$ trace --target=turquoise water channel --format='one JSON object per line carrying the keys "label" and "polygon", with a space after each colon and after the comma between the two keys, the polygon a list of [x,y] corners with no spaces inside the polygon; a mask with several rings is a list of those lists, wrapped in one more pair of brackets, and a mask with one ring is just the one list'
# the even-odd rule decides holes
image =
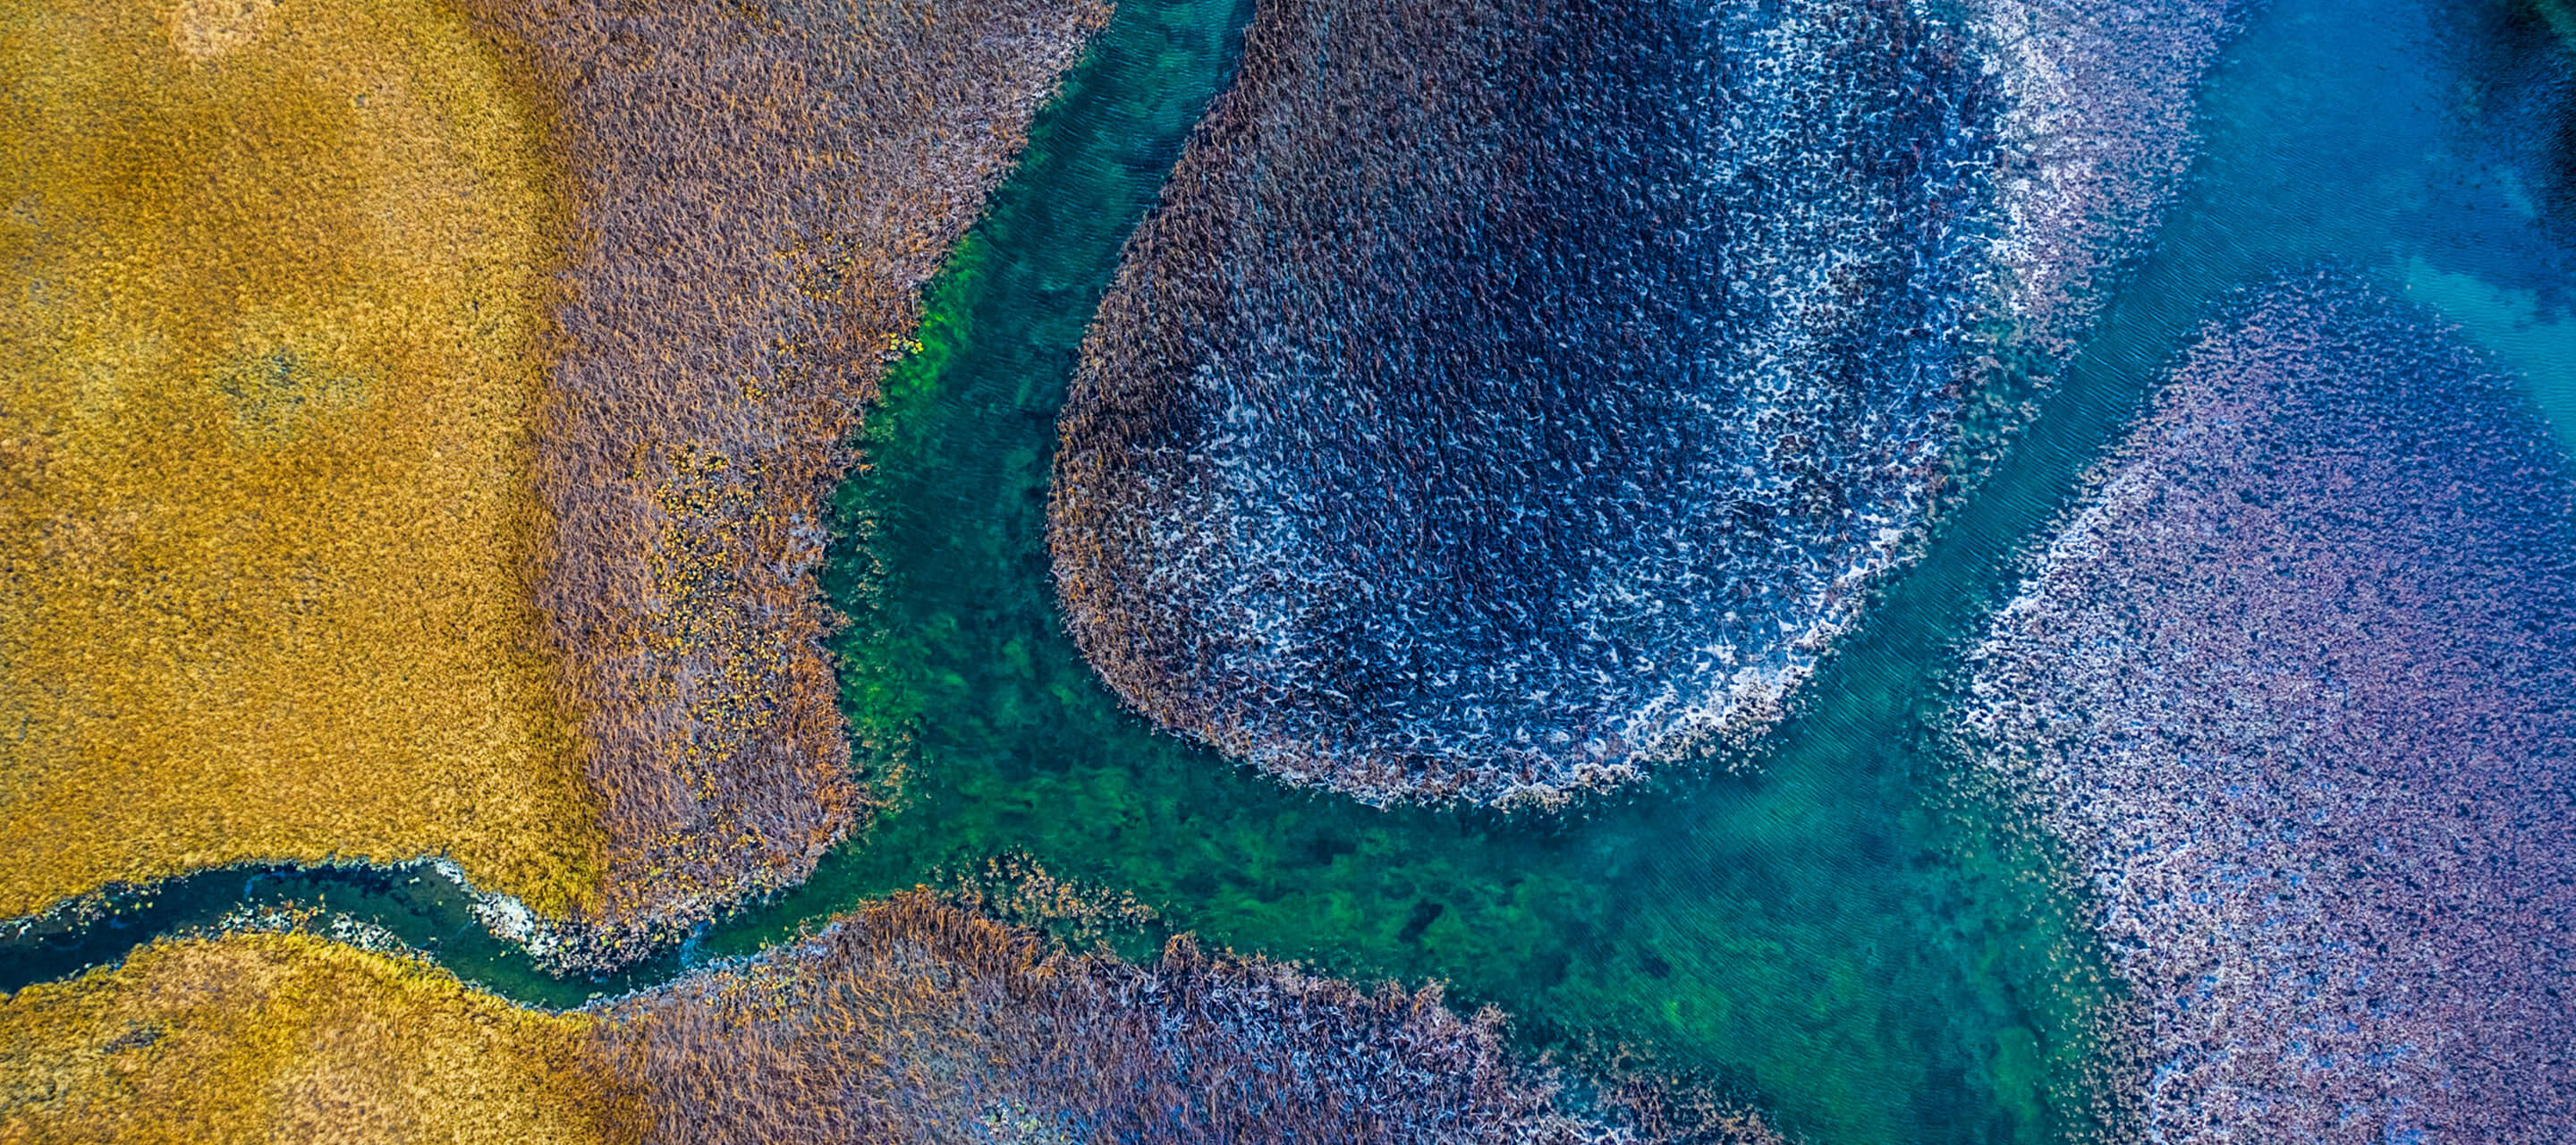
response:
{"label": "turquoise water channel", "polygon": [[556,1005],[669,977],[684,961],[751,951],[868,898],[1015,857],[1105,894],[1131,894],[1156,912],[1129,952],[1172,930],[1355,978],[1448,982],[1453,1003],[1504,1007],[1523,1043],[1594,1062],[1615,1050],[1762,1102],[1789,1129],[1829,1143],[2049,1142],[2099,1127],[2079,1084],[2101,1059],[2088,1031],[2115,1003],[2044,846],[1956,787],[1940,733],[1947,681],[2029,551],[2078,494],[2081,474],[2139,409],[2159,368],[2227,291],[2277,271],[2332,259],[2441,309],[2533,383],[2535,397],[2576,443],[2576,326],[2564,323],[2568,251],[2550,232],[2559,157],[2522,133],[2535,75],[2564,74],[2562,49],[2514,6],[2280,0],[2255,15],[2204,99],[2207,151],[2164,233],[2023,433],[1941,518],[1921,560],[1895,580],[1810,689],[1802,710],[1756,748],[1551,817],[1370,807],[1288,789],[1151,728],[1118,708],[1061,633],[1042,535],[1054,417],[1092,308],[1196,117],[1227,76],[1247,1],[1125,0],[1112,27],[1035,129],[1027,159],[932,289],[922,349],[897,368],[861,442],[867,466],[843,489],[829,589],[853,621],[841,640],[848,716],[873,777],[901,776],[898,805],[800,887],[714,926],[688,949],[600,982],[554,981],[476,927],[441,881],[365,872],[214,873],[168,884],[82,931],[0,947],[0,986],[58,973],[239,903],[319,899],[429,948],[458,972],[517,998]]}

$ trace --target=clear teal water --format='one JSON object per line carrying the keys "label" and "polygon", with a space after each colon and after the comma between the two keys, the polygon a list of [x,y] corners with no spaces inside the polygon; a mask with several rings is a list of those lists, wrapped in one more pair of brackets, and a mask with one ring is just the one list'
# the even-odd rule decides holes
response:
{"label": "clear teal water", "polygon": [[[923,350],[899,367],[861,442],[870,467],[845,488],[831,590],[854,620],[843,640],[847,708],[865,761],[903,776],[901,804],[800,888],[712,928],[688,957],[749,951],[863,900],[1009,854],[1156,907],[1162,928],[1356,977],[1451,982],[1453,1000],[1504,1006],[1531,1046],[1636,1048],[1658,1065],[1739,1090],[1819,1142],[2014,1142],[2064,1139],[2091,1125],[2077,1086],[2097,1050],[2086,1031],[2112,998],[2044,849],[1950,789],[1939,734],[1946,680],[2032,546],[2077,494],[2080,474],[2138,410],[2159,367],[2226,290],[2281,269],[2332,258],[2441,309],[2533,381],[2535,398],[2576,442],[2576,360],[2562,307],[2568,256],[2541,228],[2548,188],[2486,146],[2485,83],[2505,58],[2559,50],[2503,4],[2428,8],[2399,0],[2279,0],[2257,16],[2206,95],[2207,153],[2171,222],[2052,396],[1816,681],[1801,712],[1745,759],[1720,760],[1555,819],[1367,807],[1287,789],[1151,729],[1116,707],[1060,632],[1041,532],[1054,415],[1090,310],[1197,114],[1224,79],[1247,4],[1233,0],[1126,0],[1112,29],[1035,131],[1027,160],[932,290]],[[287,873],[248,887],[231,872],[182,881],[85,937],[109,950],[237,902],[316,897],[435,947],[449,966],[515,997],[557,1005],[668,977],[676,956],[597,983],[549,980],[471,926],[450,892],[379,876]],[[13,981],[77,966],[75,944],[0,953]]]}

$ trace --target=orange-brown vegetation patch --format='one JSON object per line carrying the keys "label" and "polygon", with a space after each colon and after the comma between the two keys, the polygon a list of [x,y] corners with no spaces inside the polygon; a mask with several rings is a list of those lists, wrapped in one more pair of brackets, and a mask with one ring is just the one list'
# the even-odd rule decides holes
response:
{"label": "orange-brown vegetation patch", "polygon": [[1002,175],[1039,105],[1107,13],[1098,0],[692,5],[571,0],[462,0],[461,8],[380,0],[0,0],[0,413],[0,917],[113,883],[238,861],[452,856],[477,884],[588,924],[592,954],[745,893],[799,880],[869,806],[843,737],[815,573],[824,545],[821,509],[861,406],[919,317],[918,291]]}
{"label": "orange-brown vegetation patch", "polygon": [[1107,13],[1101,0],[875,0],[697,5],[618,0],[468,0],[499,41],[520,43],[528,80],[549,108],[576,218],[534,474],[556,531],[535,594],[563,658],[564,688],[581,713],[609,849],[604,910],[587,919],[616,931],[687,919],[748,891],[799,881],[868,808],[871,788],[854,777],[823,639],[831,618],[814,578],[826,541],[822,502],[848,461],[843,446],[888,362],[919,320],[918,291],[1006,169],[1036,110]]}
{"label": "orange-brown vegetation patch", "polygon": [[1034,936],[916,892],[870,906],[814,937],[756,960],[693,976],[607,1009],[598,1033],[615,1071],[640,1087],[645,1139],[710,1145],[864,1141],[1395,1142],[1599,1143],[1680,1140],[1743,1145],[1778,1142],[1753,1115],[1686,1103],[1648,1086],[1607,1086],[1585,1110],[1565,1101],[1553,1073],[1505,1050],[1497,1013],[1463,1018],[1442,1005],[1437,989],[1364,991],[1266,960],[1208,953],[1181,939],[1151,966],[1063,951]]}
{"label": "orange-brown vegetation patch", "polygon": [[67,983],[31,986],[0,1003],[0,1143],[27,1143],[387,1142],[602,1143],[630,1140],[631,1100],[590,1049],[591,1018],[529,1011],[460,984],[452,975],[419,962],[365,952],[304,934],[247,934],[155,943],[121,965]]}
{"label": "orange-brown vegetation patch", "polygon": [[452,856],[480,883],[562,912],[597,890],[603,846],[526,583],[539,511],[526,479],[538,406],[545,277],[556,225],[538,126],[464,16],[417,0],[0,0],[0,847],[0,917],[103,886],[240,861]]}
{"label": "orange-brown vegetation patch", "polygon": [[1516,1142],[1528,1145],[1625,1145],[1636,1142],[1782,1145],[1753,1113],[1623,1072],[1578,1105],[1550,1069],[1506,1050],[1497,1013],[1460,1017],[1432,989],[1364,991],[1266,960],[1209,953],[1182,939],[1150,966],[1070,951],[919,891],[872,905],[801,942],[580,1013],[549,1015],[509,1005],[417,960],[360,951],[296,931],[159,942],[117,967],[0,999],[0,1144],[106,1141],[527,1141],[793,1145],[860,1142]]}

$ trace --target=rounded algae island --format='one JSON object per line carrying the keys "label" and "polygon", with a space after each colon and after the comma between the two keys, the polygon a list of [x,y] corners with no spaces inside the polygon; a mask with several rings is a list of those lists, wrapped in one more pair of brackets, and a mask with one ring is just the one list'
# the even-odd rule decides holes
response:
{"label": "rounded algae island", "polygon": [[2062,350],[2126,248],[2146,235],[2187,150],[2190,90],[2229,25],[2220,8],[1973,5],[1942,19],[1892,1],[1802,0],[1762,5],[1514,0],[1371,5],[1285,0],[1258,9],[1238,81],[1201,125],[1099,310],[1063,415],[1049,522],[1054,568],[1070,631],[1110,687],[1157,722],[1278,775],[1369,799],[1552,804],[1767,726],[1916,534],[1957,444],[1963,404],[1992,374],[1995,331],[2019,330],[2041,358]]}

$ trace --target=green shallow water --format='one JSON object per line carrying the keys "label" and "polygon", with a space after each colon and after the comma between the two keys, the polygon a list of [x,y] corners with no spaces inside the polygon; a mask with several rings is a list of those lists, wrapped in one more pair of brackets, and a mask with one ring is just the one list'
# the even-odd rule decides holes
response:
{"label": "green shallow water", "polygon": [[[2448,8],[2437,22],[2412,2],[2282,0],[2257,17],[2206,97],[2208,151],[2165,233],[2024,434],[1958,505],[1809,689],[1803,709],[1748,758],[1719,760],[1553,818],[1365,806],[1286,788],[1146,726],[1105,693],[1059,628],[1043,543],[1045,484],[1056,411],[1089,313],[1196,117],[1228,74],[1247,3],[1131,0],[1034,132],[1027,159],[931,291],[922,350],[897,368],[861,442],[869,466],[843,490],[829,589],[853,620],[841,641],[848,712],[863,761],[904,777],[898,807],[829,858],[811,882],[708,929],[687,950],[605,980],[558,982],[476,929],[440,881],[329,872],[198,876],[91,928],[117,947],[243,902],[313,899],[381,923],[463,973],[514,997],[557,1005],[666,978],[684,961],[751,951],[866,899],[1012,855],[1106,892],[1131,892],[1160,915],[1131,953],[1169,929],[1353,977],[1449,982],[1454,1001],[1501,1005],[1531,1047],[1631,1047],[1659,1066],[1738,1090],[1819,1142],[2019,1142],[2063,1139],[2093,1125],[2077,1086],[2099,1051],[2087,1032],[2115,997],[2081,935],[2081,904],[2056,890],[2051,856],[1951,788],[1939,737],[1944,682],[2014,580],[2017,559],[2069,505],[2083,471],[2138,409],[2159,366],[2230,288],[2322,257],[2362,268],[2445,309],[2531,378],[2544,408],[2576,411],[2576,364],[2558,355],[2565,252],[2538,229],[2546,198],[2478,144],[2478,79],[2502,54],[2541,50],[2505,7]],[[68,948],[0,951],[11,984],[78,964]]]}

